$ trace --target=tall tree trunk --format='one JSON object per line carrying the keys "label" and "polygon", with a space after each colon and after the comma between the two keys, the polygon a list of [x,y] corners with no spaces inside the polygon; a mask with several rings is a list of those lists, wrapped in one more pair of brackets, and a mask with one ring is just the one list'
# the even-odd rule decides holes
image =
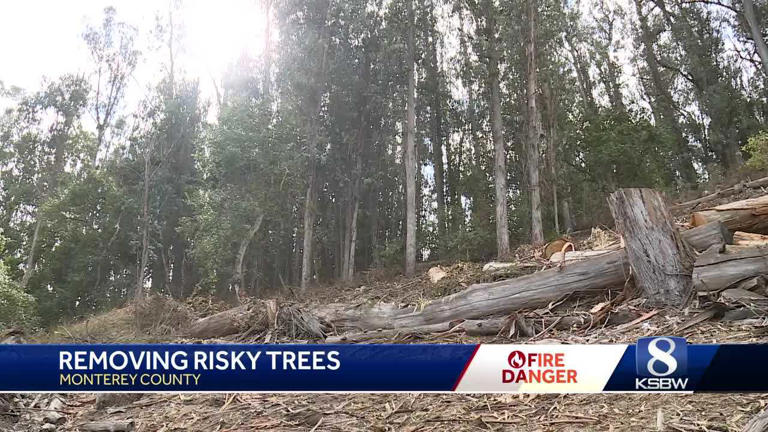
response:
{"label": "tall tree trunk", "polygon": [[355,258],[357,234],[358,228],[357,224],[359,209],[359,198],[355,197],[354,204],[352,210],[350,228],[350,236],[348,246],[346,261],[346,272],[344,276],[345,280],[352,280],[355,272]]}
{"label": "tall tree trunk", "polygon": [[675,102],[669,89],[663,80],[654,48],[654,37],[642,8],[642,0],[634,0],[638,16],[643,44],[643,52],[651,77],[652,96],[651,106],[656,122],[661,125],[665,125],[673,133],[676,147],[675,151],[676,157],[675,165],[682,180],[690,184],[696,183],[697,176],[687,141],[683,134],[675,112]]}
{"label": "tall tree trunk", "polygon": [[35,227],[20,287],[24,291],[27,287],[29,281],[34,271],[37,260],[37,250],[39,243],[39,238],[44,220],[44,216],[40,210],[44,205],[52,194],[55,194],[59,183],[59,177],[64,170],[66,151],[66,143],[68,135],[74,120],[70,115],[64,117],[62,129],[55,134],[55,146],[53,166],[48,178],[47,187],[40,197],[38,205],[38,211],[36,216]]}
{"label": "tall tree trunk", "polygon": [[257,216],[256,220],[254,223],[249,229],[245,237],[241,241],[236,259],[233,275],[233,284],[238,304],[239,304],[244,293],[244,283],[243,274],[244,276],[243,265],[244,259],[248,246],[259,229],[264,217],[263,212]]}
{"label": "tall tree trunk", "polygon": [[510,258],[507,199],[508,192],[507,188],[506,155],[502,126],[499,74],[498,64],[500,55],[496,46],[496,24],[495,15],[496,11],[491,1],[487,1],[485,6],[486,12],[486,34],[488,42],[488,63],[489,97],[491,129],[494,146],[494,171],[497,256],[499,260],[506,260]]}
{"label": "tall tree trunk", "polygon": [[306,290],[312,278],[313,245],[314,229],[316,214],[315,204],[317,191],[317,143],[320,113],[322,106],[322,96],[324,92],[327,61],[327,53],[329,45],[329,21],[331,9],[331,4],[329,0],[327,7],[326,15],[323,25],[322,50],[319,75],[316,76],[317,80],[315,84],[314,105],[310,111],[307,132],[307,143],[309,155],[308,184],[305,198],[304,217],[303,244],[301,275],[301,282],[300,286],[302,291]]}
{"label": "tall tree trunk", "polygon": [[[139,266],[137,270],[135,291],[134,295],[137,306],[144,300],[144,273],[147,266],[149,251],[149,197],[151,174],[150,169],[151,149],[146,149],[144,156],[144,184],[142,198],[142,244]],[[138,320],[138,313],[136,316],[137,324],[137,328],[141,326]]]}
{"label": "tall tree trunk", "polygon": [[573,221],[572,216],[570,210],[570,206],[569,199],[564,199],[561,206],[562,208],[562,217],[564,225],[563,228],[565,233],[571,233],[573,230]]}
{"label": "tall tree trunk", "polygon": [[742,0],[743,13],[747,23],[758,54],[761,60],[766,75],[768,78],[768,46],[762,35],[762,29],[755,12],[753,0]]}
{"label": "tall tree trunk", "polygon": [[271,21],[272,23],[271,14],[272,0],[265,0],[265,17],[266,23],[264,53],[264,72],[262,88],[263,93],[266,100],[271,99]]}
{"label": "tall tree trunk", "polygon": [[39,209],[38,212],[29,253],[26,263],[20,286],[23,292],[26,288],[36,265],[36,250],[37,250],[42,223],[42,215]]}
{"label": "tall tree trunk", "polygon": [[543,89],[543,93],[547,117],[548,141],[547,152],[550,175],[550,181],[552,190],[553,206],[555,233],[560,234],[558,199],[558,186],[557,155],[557,122],[556,101],[553,95],[549,82],[544,82]]}
{"label": "tall tree trunk", "polygon": [[589,64],[582,53],[572,35],[566,33],[565,42],[572,56],[574,67],[587,114],[593,116],[597,114],[598,110],[594,95],[594,86],[589,71]]}
{"label": "tall tree trunk", "polygon": [[[432,82],[431,89],[432,93],[430,109],[432,123],[431,128],[431,142],[433,151],[432,160],[434,167],[434,177],[436,193],[437,207],[437,235],[440,240],[444,239],[447,228],[447,218],[445,188],[445,172],[443,160],[443,138],[442,129],[443,125],[441,101],[441,82],[440,67],[438,62],[437,49],[437,37],[438,33],[435,28],[433,22],[430,31],[430,59],[428,65],[430,78]],[[438,258],[440,248],[438,245]]]}
{"label": "tall tree trunk", "polygon": [[414,19],[413,0],[408,0],[408,16],[409,24],[407,40],[407,55],[408,79],[406,109],[405,156],[406,222],[405,267],[405,275],[410,276],[415,275],[416,251],[416,231],[417,227],[416,200],[416,178],[417,162],[415,144],[415,77],[414,30],[415,24]]}
{"label": "tall tree trunk", "polygon": [[544,243],[539,178],[539,141],[542,135],[539,114],[536,103],[537,82],[536,41],[536,34],[537,4],[536,0],[527,0],[529,28],[529,39],[526,47],[527,61],[527,108],[528,120],[527,165],[531,213],[531,244],[540,245]]}
{"label": "tall tree trunk", "polygon": [[359,85],[357,106],[360,107],[359,125],[356,140],[349,153],[352,164],[352,172],[347,203],[345,238],[343,254],[343,261],[341,279],[350,280],[354,277],[358,217],[361,197],[363,155],[368,134],[368,121],[369,111],[367,91],[370,79],[370,61],[367,51],[364,57]]}

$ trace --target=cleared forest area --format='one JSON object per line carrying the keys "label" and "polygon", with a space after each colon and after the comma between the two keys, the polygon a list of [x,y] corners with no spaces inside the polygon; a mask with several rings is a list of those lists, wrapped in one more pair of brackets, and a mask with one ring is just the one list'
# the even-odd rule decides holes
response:
{"label": "cleared forest area", "polygon": [[[640,336],[680,335],[692,342],[765,342],[768,296],[768,0],[287,0],[175,1],[159,4],[114,0],[114,6],[40,0],[46,6],[0,5],[0,36],[8,46],[0,84],[0,343],[155,343],[530,343],[571,344],[632,343]],[[21,395],[0,396],[0,430],[479,430],[759,430],[768,417],[765,396],[531,395],[86,395]]]}
{"label": "cleared forest area", "polygon": [[[740,191],[740,196],[756,196],[675,216],[668,212],[663,197],[652,190],[627,189],[610,196],[616,209],[620,200],[636,204],[632,197],[645,197],[643,211],[634,212],[652,217],[648,207],[661,204],[657,216],[669,217],[667,227],[680,233],[678,246],[690,254],[689,274],[677,288],[688,291],[682,305],[672,291],[677,286],[661,279],[647,288],[641,280],[653,271],[653,260],[643,259],[641,266],[632,265],[632,234],[603,227],[577,233],[557,248],[520,246],[509,263],[461,263],[417,267],[418,276],[412,278],[374,271],[346,284],[325,286],[301,300],[288,288],[267,300],[249,300],[232,309],[226,303],[199,297],[183,304],[164,296],[152,296],[137,308],[136,304],[38,335],[31,341],[103,343],[127,342],[350,343],[541,343],[552,344],[633,343],[638,337],[671,334],[683,336],[693,343],[736,343],[764,341],[768,288],[764,255],[768,249],[768,236],[759,232],[733,231],[722,220],[732,220],[731,211],[740,212],[739,228],[760,226],[768,216],[760,207],[766,196],[761,189]],[[7,425],[14,430],[51,425],[57,430],[347,430],[477,430],[573,430],[742,430],[764,407],[761,395],[408,395],[282,395],[234,394],[208,395],[109,394],[103,395],[20,395],[9,402],[9,412],[18,412],[20,420]],[[477,292],[491,298],[497,290],[503,295],[489,303],[473,301],[470,308],[462,306],[467,299],[476,299]],[[697,219],[715,212],[720,218],[696,227]],[[144,328],[138,336],[135,327],[137,310]],[[663,220],[654,220],[653,230],[665,225]],[[657,292],[660,286],[668,289],[666,298]],[[617,229],[628,230],[629,217]],[[711,274],[709,266],[726,266]],[[642,226],[642,215],[632,229]]]}

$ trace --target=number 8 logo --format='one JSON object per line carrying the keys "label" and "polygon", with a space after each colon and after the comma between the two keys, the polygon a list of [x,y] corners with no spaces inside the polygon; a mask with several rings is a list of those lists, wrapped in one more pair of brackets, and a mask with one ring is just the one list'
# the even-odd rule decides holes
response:
{"label": "number 8 logo", "polygon": [[[652,358],[648,361],[647,366],[649,373],[657,377],[664,377],[672,374],[677,370],[678,366],[677,360],[670,354],[674,352],[676,345],[672,339],[665,337],[659,337],[651,341],[648,346],[648,351]],[[667,372],[660,372],[655,369],[656,362],[660,362],[667,366]],[[660,341],[668,342],[669,346],[668,350],[664,351],[657,346]]]}

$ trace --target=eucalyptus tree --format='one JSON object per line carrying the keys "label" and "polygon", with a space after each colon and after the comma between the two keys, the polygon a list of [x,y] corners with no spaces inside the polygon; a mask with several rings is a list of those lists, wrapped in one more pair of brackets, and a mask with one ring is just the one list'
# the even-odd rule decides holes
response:
{"label": "eucalyptus tree", "polygon": [[116,119],[118,112],[119,106],[124,97],[128,81],[135,69],[139,58],[139,52],[135,45],[138,33],[136,28],[116,19],[116,11],[112,6],[104,9],[104,17],[100,27],[96,27],[89,25],[83,35],[93,62],[94,70],[92,79],[94,83],[93,93],[90,103],[96,129],[97,158],[100,152],[104,152],[104,158],[108,158],[111,148],[111,143],[105,141],[105,136]]}

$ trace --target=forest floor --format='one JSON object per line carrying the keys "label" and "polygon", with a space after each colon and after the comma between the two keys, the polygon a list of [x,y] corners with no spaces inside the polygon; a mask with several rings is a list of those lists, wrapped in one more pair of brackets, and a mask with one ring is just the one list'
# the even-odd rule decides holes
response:
{"label": "forest floor", "polygon": [[[229,431],[274,430],[337,431],[504,431],[630,431],[653,430],[676,431],[737,431],[768,404],[768,395],[718,394],[671,395],[633,394],[563,395],[448,394],[175,394],[109,395],[81,394],[61,395],[66,422],[46,430],[77,431],[83,423],[100,420],[133,420],[136,431]],[[552,328],[524,337],[510,331],[495,336],[471,337],[457,331],[418,337],[410,335],[374,342],[430,343],[634,343],[638,337],[673,334],[685,337],[692,343],[731,343],[764,342],[768,339],[768,319],[758,318],[728,322],[704,321],[680,331],[679,327],[700,310],[699,298],[683,312],[645,308],[641,298],[617,302],[618,291],[610,291],[599,297],[571,297],[539,309],[519,312],[532,322],[544,316],[607,315],[599,324],[564,330]],[[551,266],[537,251],[524,245],[516,251],[517,266],[501,273],[482,272],[482,264],[461,262],[441,265],[447,276],[433,283],[427,274],[432,263],[419,266],[418,276],[411,278],[380,270],[361,273],[354,282],[316,287],[300,303],[290,290],[273,294],[281,302],[304,305],[335,303],[387,302],[411,306],[461,290],[473,283],[513,277]],[[287,330],[273,334],[240,334],[217,340],[192,340],[179,336],[181,328],[195,318],[207,316],[232,306],[212,298],[197,297],[184,304],[158,297],[148,303],[143,319],[150,323],[143,335],[136,336],[133,308],[125,307],[30,337],[28,342],[43,343],[65,342],[72,343],[181,342],[311,343],[318,342],[298,339]],[[54,395],[16,395],[12,416],[0,413],[0,431],[42,430],[45,408]],[[573,236],[578,250],[601,248],[619,241],[609,229],[595,229]]]}
{"label": "forest floor", "polygon": [[[768,404],[768,395],[709,394],[675,395],[612,394],[596,395],[412,394],[290,394],[146,394],[122,399],[118,397],[105,402],[93,394],[64,395],[67,421],[55,430],[76,431],[85,421],[133,419],[137,431],[246,431],[250,430],[427,431],[513,430],[528,431],[627,431],[650,430],[688,431],[736,431]],[[458,333],[435,335],[425,338],[396,340],[402,343],[633,343],[638,337],[666,334],[688,317],[677,312],[659,311],[646,319],[648,312],[638,298],[615,307],[611,314],[636,318],[618,325],[606,325],[580,330],[550,330],[533,338],[503,335],[492,337],[469,337]],[[424,273],[416,278],[377,278],[372,274],[364,275],[358,283],[322,287],[311,294],[311,302],[381,300],[409,303],[446,294],[448,287],[467,285],[488,278],[477,264],[459,263],[444,267],[449,277],[434,285]],[[165,334],[160,326],[155,327],[155,334],[136,339],[132,308],[123,308],[38,336],[33,342],[152,342],[189,341]],[[760,319],[726,323],[704,322],[679,334],[696,343],[730,343],[765,341],[765,322]],[[52,395],[19,395],[28,408],[16,417],[0,417],[0,430],[16,431],[41,430],[43,410],[39,410]],[[571,299],[553,307],[550,311],[572,314],[586,313],[608,303],[610,298]],[[211,300],[198,299],[186,305],[194,315],[201,316],[226,309],[229,305]],[[243,340],[237,335],[218,341],[233,342]],[[247,342],[259,343],[261,336],[255,336]],[[280,337],[277,342],[292,342],[290,338]]]}

